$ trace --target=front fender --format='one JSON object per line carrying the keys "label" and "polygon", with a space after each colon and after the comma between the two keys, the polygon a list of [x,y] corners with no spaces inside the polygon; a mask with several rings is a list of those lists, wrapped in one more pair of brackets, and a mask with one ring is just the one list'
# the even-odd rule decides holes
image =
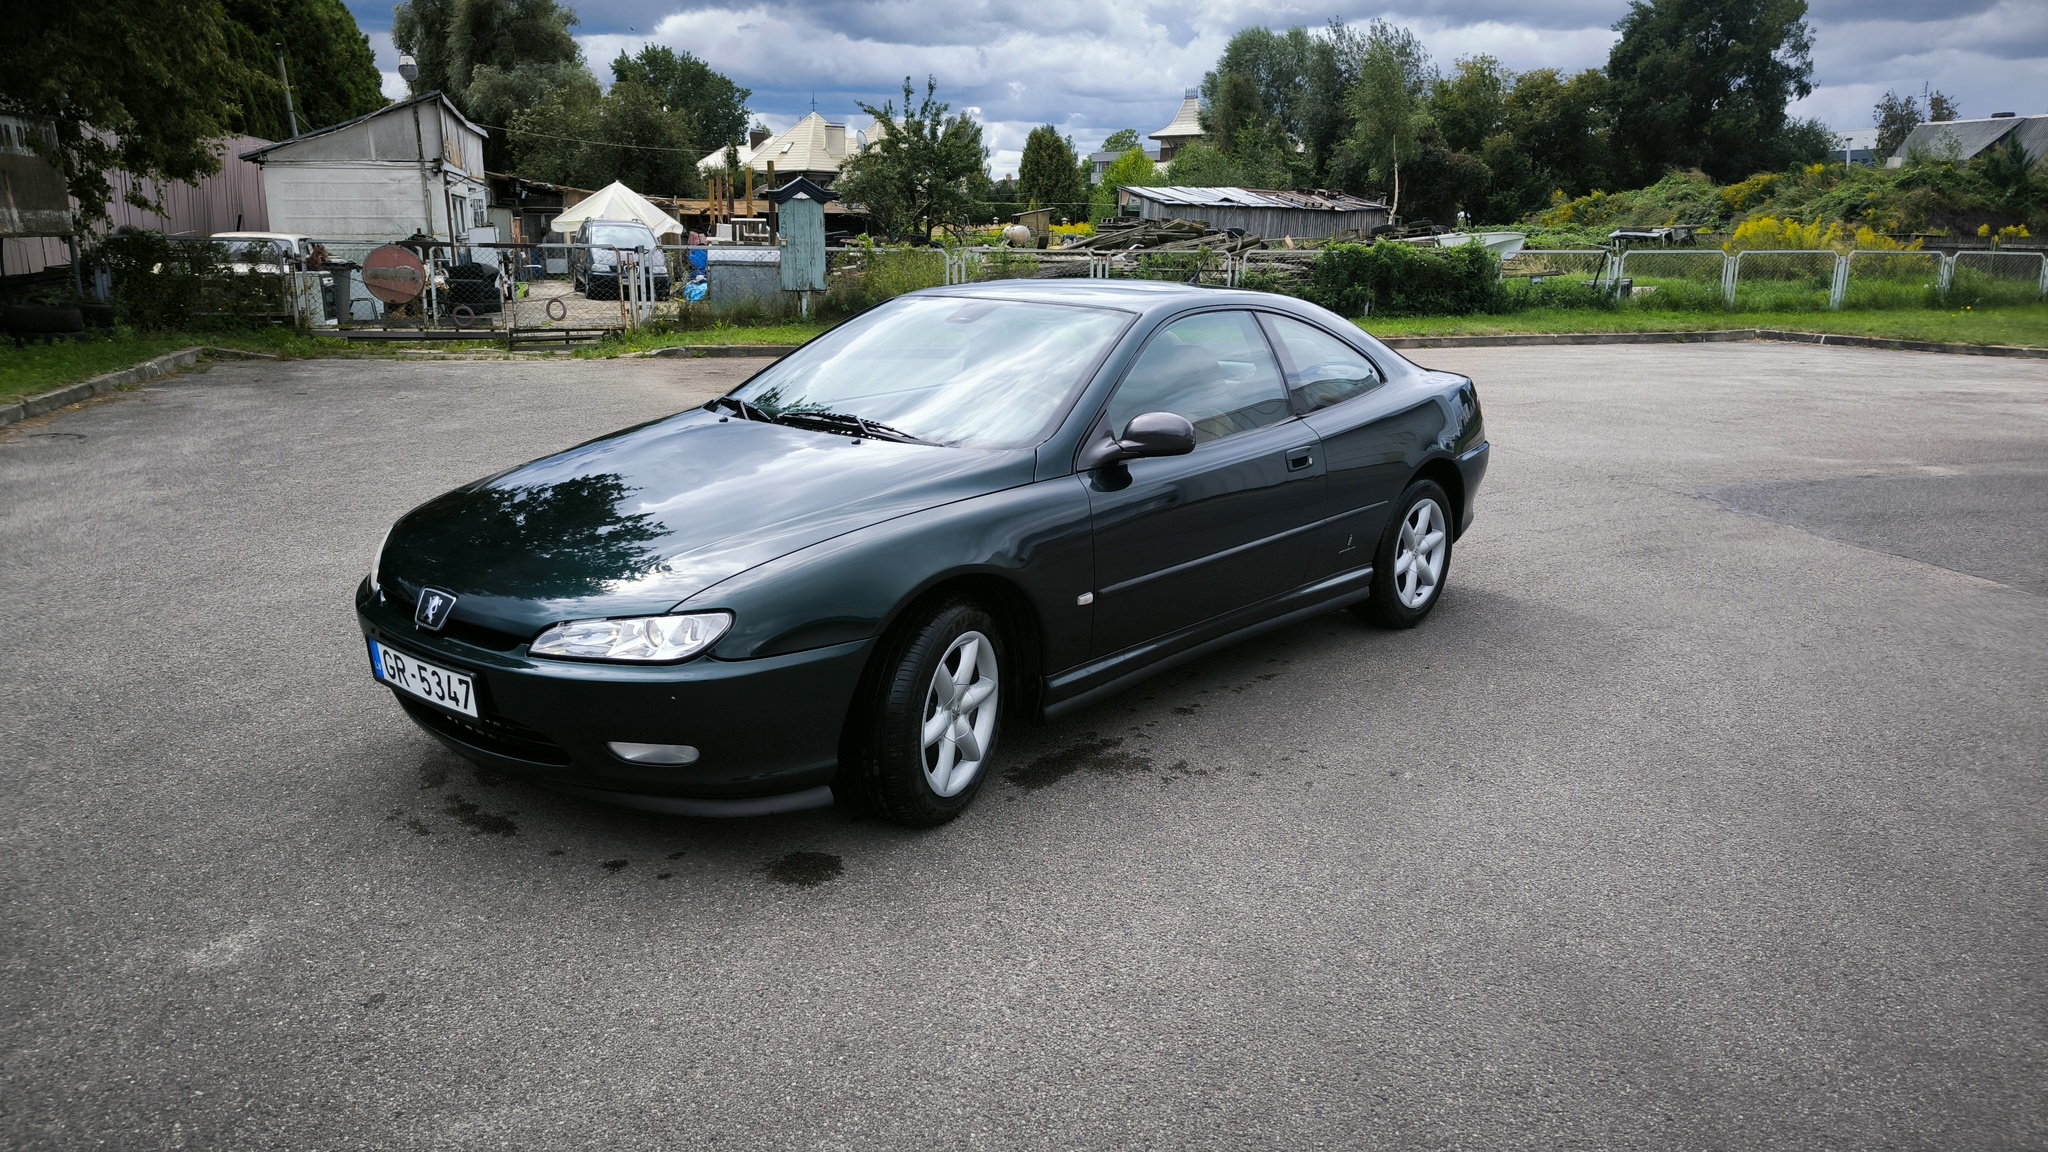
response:
{"label": "front fender", "polygon": [[1070,475],[958,501],[877,524],[807,547],[743,572],[697,593],[677,607],[676,611],[730,610],[736,622],[714,651],[719,659],[750,659],[880,636],[902,609],[939,583],[966,576],[994,577],[1010,584],[1034,610],[1040,626],[1043,667],[1064,667],[1086,657],[1093,608],[1076,601],[1093,588],[1093,556],[1089,504],[1082,478]]}

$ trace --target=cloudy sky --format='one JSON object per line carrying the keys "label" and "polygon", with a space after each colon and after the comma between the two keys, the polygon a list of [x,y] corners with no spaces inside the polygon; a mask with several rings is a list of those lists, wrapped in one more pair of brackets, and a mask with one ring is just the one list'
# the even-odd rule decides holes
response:
{"label": "cloudy sky", "polygon": [[[1358,25],[1380,17],[1414,29],[1440,66],[1466,55],[1490,53],[1517,71],[1545,67],[1573,70],[1603,64],[1627,0],[1403,0],[1401,6],[1220,0],[1208,3],[1078,0],[764,0],[760,3],[695,3],[676,0],[580,0],[578,36],[600,79],[609,84],[608,61],[649,41],[691,51],[754,92],[750,105],[769,126],[781,130],[812,109],[859,128],[868,122],[855,103],[898,97],[904,75],[938,77],[941,99],[975,111],[986,127],[993,174],[1014,172],[1025,135],[1036,124],[1053,123],[1087,149],[1121,126],[1149,133],[1171,120],[1184,88],[1198,84],[1234,31],[1247,26],[1321,25],[1336,16]],[[1810,0],[1817,90],[1794,109],[1841,129],[1869,127],[1871,107],[1887,87],[1917,92],[1926,81],[1955,98],[1965,117],[2048,111],[2048,2],[2034,0]],[[391,5],[377,0],[347,0],[376,50],[387,94],[403,95],[390,38]]]}

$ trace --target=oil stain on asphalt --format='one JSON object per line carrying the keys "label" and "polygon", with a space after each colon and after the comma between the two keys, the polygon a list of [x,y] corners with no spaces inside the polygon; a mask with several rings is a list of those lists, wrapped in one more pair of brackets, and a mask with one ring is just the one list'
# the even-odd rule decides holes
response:
{"label": "oil stain on asphalt", "polygon": [[477,803],[468,801],[458,794],[450,794],[443,813],[472,828],[473,834],[494,834],[505,837],[517,836],[518,826],[510,817],[513,813],[497,814],[483,812]]}
{"label": "oil stain on asphalt", "polygon": [[816,887],[841,876],[844,871],[841,857],[835,854],[806,851],[790,852],[766,866],[765,871],[769,879],[781,884],[804,888]]}
{"label": "oil stain on asphalt", "polygon": [[1027,792],[1045,788],[1079,771],[1112,775],[1148,771],[1154,766],[1151,758],[1123,748],[1124,737],[1097,738],[1090,732],[1081,742],[1040,756],[1029,763],[1005,772],[1005,779]]}

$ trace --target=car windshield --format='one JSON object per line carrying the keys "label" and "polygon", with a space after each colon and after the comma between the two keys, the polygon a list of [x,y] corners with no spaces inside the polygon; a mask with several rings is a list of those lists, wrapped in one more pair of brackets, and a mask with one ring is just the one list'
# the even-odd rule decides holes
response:
{"label": "car windshield", "polygon": [[238,262],[277,262],[282,258],[286,248],[281,242],[258,239],[235,239],[221,242],[231,260]]}
{"label": "car windshield", "polygon": [[651,231],[643,227],[624,225],[600,225],[591,227],[589,243],[594,245],[651,250],[656,247]]}
{"label": "car windshield", "polygon": [[981,448],[1021,447],[1036,442],[1101,355],[1132,321],[1132,314],[1104,308],[957,297],[912,297],[891,302],[826,334],[754,378],[732,394],[770,416],[810,412],[848,415],[924,441]]}

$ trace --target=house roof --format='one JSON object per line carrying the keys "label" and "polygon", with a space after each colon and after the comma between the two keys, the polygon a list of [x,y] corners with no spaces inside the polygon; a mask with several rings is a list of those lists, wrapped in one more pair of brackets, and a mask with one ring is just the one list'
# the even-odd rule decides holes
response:
{"label": "house roof", "polygon": [[334,125],[304,133],[293,139],[278,142],[240,154],[240,159],[260,163],[270,153],[316,138],[337,132],[385,115],[426,102],[437,101],[462,124],[481,136],[487,136],[487,130],[467,119],[441,91],[437,90],[407,100],[394,102],[374,111]]}
{"label": "house roof", "polygon": [[1205,135],[1200,124],[1200,111],[1199,90],[1194,88],[1184,89],[1184,99],[1173,121],[1163,128],[1150,134],[1149,138],[1156,140],[1198,138]]}
{"label": "house roof", "polygon": [[2009,137],[2016,139],[2038,163],[2048,151],[2048,114],[2020,117],[2003,117],[1923,123],[1916,126],[1901,145],[1899,155],[1903,156],[1914,150],[1923,150],[1932,157],[1945,158],[1953,140],[1957,160],[1968,160],[2001,143]]}
{"label": "house roof", "polygon": [[1387,209],[1387,204],[1342,193],[1325,191],[1305,192],[1248,189],[1236,187],[1147,186],[1131,186],[1123,189],[1128,195],[1162,203],[1188,207],[1269,208],[1342,212]]}
{"label": "house roof", "polygon": [[[846,125],[829,122],[814,110],[786,131],[765,141],[757,148],[740,148],[739,163],[764,174],[770,161],[775,163],[778,175],[808,172],[835,173],[850,153]],[[709,171],[725,168],[728,149],[722,148],[699,161],[700,170]]]}

